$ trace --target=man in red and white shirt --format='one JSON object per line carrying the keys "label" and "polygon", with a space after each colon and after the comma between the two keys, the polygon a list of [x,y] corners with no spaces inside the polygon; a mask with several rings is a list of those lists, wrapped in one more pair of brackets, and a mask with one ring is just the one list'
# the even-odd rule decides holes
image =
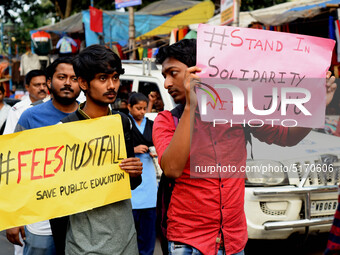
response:
{"label": "man in red and white shirt", "polygon": [[[157,56],[157,61],[162,64],[162,73],[165,79],[165,87],[176,103],[181,104],[183,111],[177,126],[170,111],[160,112],[154,122],[153,133],[153,141],[159,157],[160,164],[166,176],[175,179],[175,184],[167,214],[167,234],[169,254],[242,254],[247,241],[247,228],[244,210],[244,179],[239,175],[231,176],[218,174],[214,176],[199,175],[194,177],[189,171],[199,165],[234,166],[237,171],[247,163],[245,132],[242,125],[218,125],[213,128],[213,123],[202,122],[197,111],[197,99],[192,80],[199,79],[195,72],[200,72],[200,68],[196,67],[196,40],[190,39],[181,41],[170,46],[161,48]],[[310,129],[296,127],[292,128],[287,128],[280,126],[264,126],[250,129],[253,136],[264,142],[277,144],[281,146],[294,146],[309,133]],[[332,98],[336,87],[333,76],[328,82],[328,103]]]}

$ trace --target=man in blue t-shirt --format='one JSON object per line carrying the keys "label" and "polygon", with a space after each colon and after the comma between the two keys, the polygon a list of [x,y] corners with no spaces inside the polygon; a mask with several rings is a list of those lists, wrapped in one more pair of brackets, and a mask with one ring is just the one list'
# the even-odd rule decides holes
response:
{"label": "man in blue t-shirt", "polygon": [[[78,109],[78,103],[76,100],[80,92],[80,88],[73,67],[71,57],[63,57],[55,60],[47,69],[47,84],[52,95],[52,99],[44,103],[35,106],[26,110],[21,116],[15,129],[15,132],[57,124],[62,119]],[[19,232],[25,241],[24,255],[35,255],[39,254],[48,255],[56,255],[56,248],[53,240],[51,228],[49,221],[45,221],[39,222],[20,227],[13,228],[6,231],[8,240],[13,243],[22,246],[22,244],[19,239]]]}

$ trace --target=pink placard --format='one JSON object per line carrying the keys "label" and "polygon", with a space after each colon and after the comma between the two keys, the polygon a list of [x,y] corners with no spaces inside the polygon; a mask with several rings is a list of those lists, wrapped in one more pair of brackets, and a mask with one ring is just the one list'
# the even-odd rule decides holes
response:
{"label": "pink placard", "polygon": [[197,35],[197,66],[202,67],[202,72],[198,74],[201,78],[201,85],[196,89],[201,117],[203,121],[209,121],[217,124],[228,123],[265,124],[319,128],[324,126],[325,119],[326,75],[329,68],[333,48],[335,44],[334,40],[303,35],[227,26],[212,26],[204,24],[200,24]]}

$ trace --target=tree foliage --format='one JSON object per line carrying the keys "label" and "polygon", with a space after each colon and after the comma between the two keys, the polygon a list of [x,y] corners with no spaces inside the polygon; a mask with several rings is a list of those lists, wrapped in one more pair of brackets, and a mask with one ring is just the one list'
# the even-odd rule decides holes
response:
{"label": "tree foliage", "polygon": [[[35,28],[50,24],[52,19],[56,21],[69,17],[73,14],[89,8],[91,0],[0,0],[0,8],[1,6],[0,16],[1,22],[6,23],[10,21],[15,24],[16,28],[14,34],[17,43],[26,44],[30,41],[29,31]],[[288,1],[286,0],[241,0],[241,11],[249,11],[270,6]],[[115,10],[115,0],[93,0],[94,4],[94,7],[106,10]],[[133,7],[137,10],[142,8],[155,1],[156,0],[142,0],[142,5]],[[213,0],[217,11],[219,9],[221,0]]]}
{"label": "tree foliage", "polygon": [[16,27],[12,33],[12,37],[16,39],[12,44],[18,44],[21,51],[25,50],[25,46],[30,43],[30,38],[29,31],[44,25],[50,24],[51,20],[54,16],[53,14],[54,8],[49,0],[40,0],[40,4],[37,0],[14,0],[10,1],[4,0],[0,0],[0,5],[2,8],[2,12],[0,16],[1,22],[5,24],[9,22],[13,23]]}
{"label": "tree foliage", "polygon": [[[68,17],[75,13],[88,9],[90,5],[91,0],[0,0],[0,5],[1,9],[0,14],[1,23],[6,23],[10,22],[15,24],[15,30],[12,35],[16,40],[13,42],[20,45],[20,51],[24,50],[26,45],[30,43],[30,36],[29,31],[42,26],[50,24],[52,20],[58,21]],[[94,7],[106,10],[115,10],[115,1],[99,0],[93,0],[94,4]],[[153,1],[142,0],[143,6],[137,6],[138,9],[147,5]]]}
{"label": "tree foliage", "polygon": [[[290,0],[240,0],[241,2],[241,11],[250,11],[262,8],[270,7],[271,6],[289,1]],[[220,4],[221,0],[212,0],[214,3],[217,11],[220,7]]]}
{"label": "tree foliage", "polygon": [[286,2],[288,1],[286,0],[242,0],[241,7],[241,11],[250,11],[254,10],[268,7]]}
{"label": "tree foliage", "polygon": [[[90,0],[52,0],[55,7],[56,13],[59,17],[64,18],[65,18],[73,14],[89,8],[90,4]],[[115,1],[99,0],[93,0],[94,4],[94,7],[99,8],[105,10],[115,10]],[[135,5],[136,10],[140,9],[155,1],[156,0],[142,0],[142,5],[136,6]],[[69,6],[71,11],[67,13],[67,6]]]}

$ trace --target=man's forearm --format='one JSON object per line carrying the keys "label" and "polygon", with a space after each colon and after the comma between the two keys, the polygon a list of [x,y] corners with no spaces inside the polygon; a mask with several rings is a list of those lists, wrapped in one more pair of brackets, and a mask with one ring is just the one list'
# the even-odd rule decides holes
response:
{"label": "man's forearm", "polygon": [[289,127],[288,132],[287,142],[287,146],[293,146],[299,143],[303,138],[307,136],[312,129],[311,128],[293,127]]}
{"label": "man's forearm", "polygon": [[161,167],[167,177],[173,178],[177,178],[181,176],[189,156],[190,150],[190,143],[193,124],[190,123],[190,109],[186,107],[182,115],[179,123],[169,145],[165,150],[162,156],[161,163]]}

